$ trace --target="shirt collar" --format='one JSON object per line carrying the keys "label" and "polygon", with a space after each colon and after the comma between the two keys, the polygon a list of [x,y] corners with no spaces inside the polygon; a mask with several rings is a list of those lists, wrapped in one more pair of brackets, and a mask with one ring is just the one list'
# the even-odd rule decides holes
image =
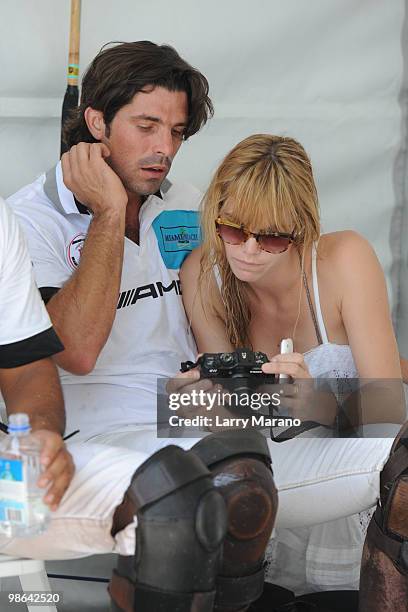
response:
{"label": "shirt collar", "polygon": [[[61,161],[59,161],[56,166],[46,173],[46,177],[44,186],[44,190],[49,198],[60,211],[66,214],[90,214],[89,209],[78,201],[70,190],[65,185],[63,181]],[[163,198],[171,187],[171,182],[166,178],[163,182],[159,190],[153,195],[163,201]]]}
{"label": "shirt collar", "polygon": [[66,214],[79,213],[83,213],[83,211],[79,209],[78,204],[86,211],[85,214],[88,214],[87,208],[75,200],[73,193],[64,185],[62,174],[62,169],[61,162],[57,162],[55,174],[58,192],[59,199],[62,206]]}

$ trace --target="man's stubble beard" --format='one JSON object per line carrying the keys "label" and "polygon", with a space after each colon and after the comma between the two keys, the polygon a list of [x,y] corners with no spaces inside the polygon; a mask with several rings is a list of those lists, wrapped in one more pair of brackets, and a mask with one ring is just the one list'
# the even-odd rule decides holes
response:
{"label": "man's stubble beard", "polygon": [[144,181],[144,182],[132,180],[128,180],[124,177],[120,177],[125,188],[127,192],[133,194],[133,195],[146,196],[156,193],[159,189],[164,179],[159,181],[154,179],[153,178],[150,186],[148,181]]}
{"label": "man's stubble beard", "polygon": [[133,176],[129,176],[118,169],[112,158],[107,158],[107,162],[120,179],[123,185],[128,193],[137,196],[147,196],[156,193],[167,176],[167,173],[163,179],[153,179],[142,181],[144,180],[138,180]]}

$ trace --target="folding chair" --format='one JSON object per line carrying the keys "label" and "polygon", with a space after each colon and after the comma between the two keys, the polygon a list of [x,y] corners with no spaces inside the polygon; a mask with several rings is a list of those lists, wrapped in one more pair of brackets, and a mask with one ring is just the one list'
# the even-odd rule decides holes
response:
{"label": "folding chair", "polygon": [[[40,560],[35,560],[9,556],[0,554],[0,578],[15,576],[19,577],[21,585],[23,591],[44,591],[51,592],[51,590],[47,574],[44,567],[44,561]],[[57,612],[57,608],[54,603],[49,603],[42,605],[38,605],[32,606],[27,603],[28,612]],[[10,610],[12,605],[10,603]]]}

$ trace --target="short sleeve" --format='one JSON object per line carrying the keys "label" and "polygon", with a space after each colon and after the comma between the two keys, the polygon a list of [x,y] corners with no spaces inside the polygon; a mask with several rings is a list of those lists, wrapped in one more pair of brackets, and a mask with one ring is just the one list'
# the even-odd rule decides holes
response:
{"label": "short sleeve", "polygon": [[24,239],[27,244],[29,255],[33,264],[34,277],[38,288],[47,287],[61,288],[72,274],[73,268],[69,266],[66,260],[65,238],[60,227],[54,221],[52,213],[47,217],[48,209],[35,209],[30,201],[24,206],[12,206],[24,234]]}
{"label": "short sleeve", "polygon": [[49,356],[64,349],[52,328],[50,319],[39,294],[35,283],[32,266],[22,232],[15,217],[4,201],[0,198],[0,367],[14,367]]}
{"label": "short sleeve", "polygon": [[61,213],[59,206],[54,204],[45,192],[46,177],[44,173],[33,183],[24,187],[7,199],[7,203],[17,218],[19,224],[23,231],[32,263],[37,287],[50,287],[61,288],[71,276],[75,268],[72,257],[68,257],[72,250],[74,254],[75,262],[85,237],[80,228],[75,232],[75,226],[65,222],[65,215]]}

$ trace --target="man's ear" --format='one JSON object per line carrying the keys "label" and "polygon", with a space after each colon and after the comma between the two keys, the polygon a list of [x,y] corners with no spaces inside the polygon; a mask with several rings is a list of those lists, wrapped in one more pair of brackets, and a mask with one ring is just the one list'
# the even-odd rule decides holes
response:
{"label": "man's ear", "polygon": [[100,142],[104,137],[106,128],[104,120],[102,111],[96,110],[91,107],[86,107],[84,114],[84,118],[86,122],[88,128],[93,137]]}

